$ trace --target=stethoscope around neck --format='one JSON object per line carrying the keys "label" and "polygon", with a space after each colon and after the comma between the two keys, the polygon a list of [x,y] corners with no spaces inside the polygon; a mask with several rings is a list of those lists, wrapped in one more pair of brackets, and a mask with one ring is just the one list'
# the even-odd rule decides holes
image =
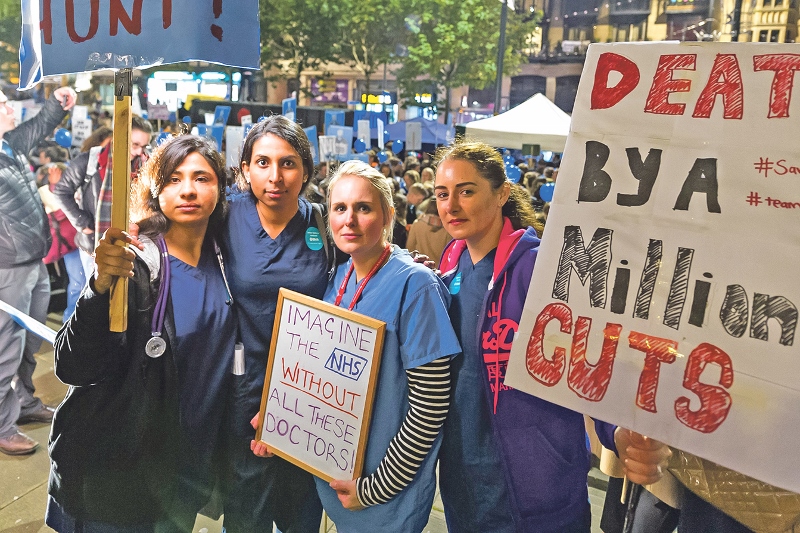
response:
{"label": "stethoscope around neck", "polygon": [[[146,344],[145,349],[147,355],[152,358],[158,358],[166,352],[166,342],[163,338],[163,329],[166,313],[167,302],[170,290],[171,268],[167,246],[163,236],[159,235],[156,241],[159,251],[161,275],[157,300],[151,323],[151,337]],[[217,242],[213,240],[214,249],[219,265],[226,291],[226,305],[232,305],[233,299],[225,272],[222,254]]]}

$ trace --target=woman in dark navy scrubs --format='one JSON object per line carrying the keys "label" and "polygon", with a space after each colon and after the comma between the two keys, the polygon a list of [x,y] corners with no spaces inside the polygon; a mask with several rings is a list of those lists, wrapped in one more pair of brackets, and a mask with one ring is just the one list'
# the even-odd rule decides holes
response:
{"label": "woman in dark navy scrubs", "polygon": [[235,377],[235,394],[230,413],[233,425],[228,470],[230,485],[224,508],[224,525],[228,533],[271,532],[273,521],[283,533],[318,532],[322,509],[311,475],[279,457],[261,458],[250,453],[250,442],[255,436],[249,420],[259,410],[270,345],[279,288],[284,287],[319,299],[323,297],[328,281],[328,255],[333,252],[327,246],[321,206],[312,204],[302,197],[314,170],[310,143],[301,127],[282,116],[272,116],[253,126],[244,142],[237,185],[244,194],[232,196],[223,242],[233,296],[237,303],[240,339],[244,346],[245,362],[244,374]]}
{"label": "woman in dark navy scrubs", "polygon": [[[55,415],[50,441],[51,469],[46,523],[58,532],[109,533],[191,532],[198,511],[205,505],[215,484],[216,461],[219,455],[225,403],[230,393],[236,321],[216,237],[221,229],[226,208],[224,158],[203,138],[183,135],[162,145],[142,171],[134,195],[133,208],[142,215],[139,241],[114,227],[108,230],[95,251],[96,272],[77,304],[75,312],[59,333],[55,345],[56,375],[71,388]],[[127,330],[120,334],[109,331],[110,290],[118,277],[130,277]],[[138,246],[134,250],[117,245],[121,242]]]}

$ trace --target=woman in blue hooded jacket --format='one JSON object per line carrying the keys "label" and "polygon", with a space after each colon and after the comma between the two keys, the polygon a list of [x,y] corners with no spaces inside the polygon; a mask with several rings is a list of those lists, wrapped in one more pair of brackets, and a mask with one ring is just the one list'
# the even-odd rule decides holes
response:
{"label": "woman in blue hooded jacket", "polygon": [[[583,415],[511,388],[503,383],[513,337],[517,331],[540,242],[532,226],[536,223],[527,193],[507,180],[501,156],[493,148],[482,143],[461,140],[439,153],[434,196],[445,228],[454,238],[443,253],[440,267],[452,297],[449,313],[463,350],[463,357],[451,361],[452,397],[440,454],[440,488],[450,533],[477,531],[508,532],[589,532],[591,523],[586,476],[590,466]],[[665,445],[624,429],[599,421],[594,423],[602,444],[620,455],[630,481],[649,484],[658,479],[671,452]]]}

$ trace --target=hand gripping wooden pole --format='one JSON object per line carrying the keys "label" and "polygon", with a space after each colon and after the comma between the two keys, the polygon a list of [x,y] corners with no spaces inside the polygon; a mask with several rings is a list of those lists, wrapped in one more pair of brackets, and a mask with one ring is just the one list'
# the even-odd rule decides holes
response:
{"label": "hand gripping wooden pole", "polygon": [[[115,73],[115,97],[113,129],[111,226],[127,232],[129,224],[129,200],[131,175],[130,164],[131,107],[132,87],[132,70],[123,68]],[[127,328],[128,290],[128,278],[118,278],[111,287],[110,298],[110,330],[114,332],[124,332]],[[123,243],[118,242],[119,246],[127,246]]]}

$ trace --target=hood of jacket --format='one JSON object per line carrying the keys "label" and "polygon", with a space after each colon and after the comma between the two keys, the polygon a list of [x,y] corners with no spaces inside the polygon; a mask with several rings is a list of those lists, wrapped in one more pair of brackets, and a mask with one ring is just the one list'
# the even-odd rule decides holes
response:
{"label": "hood of jacket", "polygon": [[[533,228],[514,230],[510,220],[504,216],[504,222],[494,261],[493,273],[489,288],[492,289],[495,283],[504,272],[509,264],[515,262],[521,255],[534,248],[538,247],[540,241]],[[454,240],[449,243],[443,252],[440,267],[443,277],[449,277],[456,269],[461,255],[467,247],[466,240]]]}

